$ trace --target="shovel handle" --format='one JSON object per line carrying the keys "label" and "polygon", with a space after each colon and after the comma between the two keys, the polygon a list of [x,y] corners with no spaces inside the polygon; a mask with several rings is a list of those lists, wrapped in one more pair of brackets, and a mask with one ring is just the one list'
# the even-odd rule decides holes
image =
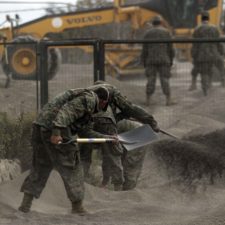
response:
{"label": "shovel handle", "polygon": [[62,144],[66,145],[64,144],[77,143],[87,143],[85,144],[92,143],[104,143],[113,142],[116,140],[112,138],[75,138],[77,139],[72,139],[68,141],[64,142],[60,142],[57,144]]}
{"label": "shovel handle", "polygon": [[160,128],[160,132],[166,135],[175,139],[180,139],[174,135],[171,134],[161,129]]}

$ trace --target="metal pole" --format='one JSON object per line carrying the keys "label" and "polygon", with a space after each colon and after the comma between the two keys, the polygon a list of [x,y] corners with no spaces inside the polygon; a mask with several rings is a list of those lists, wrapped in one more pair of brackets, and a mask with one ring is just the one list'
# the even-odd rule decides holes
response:
{"label": "metal pole", "polygon": [[48,64],[47,66],[48,60],[48,52],[47,54],[48,49],[46,43],[45,45],[44,41],[41,41],[39,45],[40,51],[40,71],[39,75],[40,83],[41,105],[41,109],[48,101]]}

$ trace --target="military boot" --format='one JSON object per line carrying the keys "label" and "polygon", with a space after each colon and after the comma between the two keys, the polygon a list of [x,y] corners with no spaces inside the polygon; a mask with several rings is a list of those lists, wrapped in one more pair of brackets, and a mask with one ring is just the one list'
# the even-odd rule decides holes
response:
{"label": "military boot", "polygon": [[33,195],[26,193],[24,193],[24,196],[21,204],[19,208],[17,209],[22,212],[27,213],[29,212],[32,204],[33,196]]}
{"label": "military boot", "polygon": [[177,102],[173,100],[172,99],[170,95],[168,96],[166,96],[166,106],[169,106],[177,104]]}
{"label": "military boot", "polygon": [[85,210],[83,206],[83,202],[82,201],[78,201],[76,202],[72,202],[72,211],[70,211],[74,214],[84,215],[88,213],[87,210]]}

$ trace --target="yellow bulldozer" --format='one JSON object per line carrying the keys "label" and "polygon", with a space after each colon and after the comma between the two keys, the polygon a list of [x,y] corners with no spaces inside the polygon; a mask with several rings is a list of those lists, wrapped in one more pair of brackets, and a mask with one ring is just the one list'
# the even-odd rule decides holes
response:
{"label": "yellow bulldozer", "polygon": [[[169,28],[175,37],[190,37],[192,30],[200,21],[199,14],[204,10],[209,10],[212,24],[219,25],[222,13],[222,0],[147,0],[146,2],[129,5],[124,4],[123,0],[114,0],[112,7],[104,7],[82,11],[78,11],[45,16],[23,24],[15,25],[5,28],[0,29],[2,45],[0,45],[0,56],[3,70],[7,75],[11,72],[13,79],[34,79],[36,76],[36,49],[31,45],[23,43],[29,43],[36,42],[48,36],[49,33],[61,33],[66,30],[80,28],[84,27],[114,23],[122,23],[129,20],[133,30],[141,28],[155,16],[159,15],[163,18],[165,26]],[[135,66],[128,68],[140,55],[141,47],[123,44],[118,46],[110,46],[106,51],[105,57],[107,68],[111,70],[110,73],[114,72],[121,75],[126,74],[137,73]],[[53,78],[57,72],[60,62],[60,50],[56,48],[50,48],[48,54],[49,60],[48,73],[48,79]],[[182,52],[189,47],[179,44],[175,46]],[[7,48],[8,44],[3,43],[16,43],[16,45],[9,45],[10,49],[10,55]]]}

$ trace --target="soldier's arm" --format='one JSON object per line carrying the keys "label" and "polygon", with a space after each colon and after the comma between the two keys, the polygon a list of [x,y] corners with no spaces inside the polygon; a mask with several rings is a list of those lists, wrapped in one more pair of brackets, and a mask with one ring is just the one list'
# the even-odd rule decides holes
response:
{"label": "soldier's arm", "polygon": [[93,124],[94,123],[90,122],[84,126],[80,129],[79,128],[78,135],[79,137],[90,138],[114,138],[110,135],[109,135],[98,132],[94,130],[93,129]]}
{"label": "soldier's arm", "polygon": [[60,130],[61,128],[65,128],[69,126],[74,123],[75,123],[75,121],[84,116],[84,114],[94,111],[95,105],[95,101],[93,100],[88,101],[91,103],[87,104],[87,100],[85,96],[80,96],[76,98],[75,98],[69,102],[64,105],[59,111],[53,123],[54,128],[52,132],[53,135],[60,135]]}
{"label": "soldier's arm", "polygon": [[114,99],[113,99],[115,104],[121,111],[125,116],[127,118],[133,118],[142,123],[147,124],[149,124],[157,133],[159,130],[158,125],[156,121],[152,115],[151,115],[145,110],[141,107],[134,104],[129,101],[128,100],[125,96],[122,96],[118,91],[115,95],[114,93]]}
{"label": "soldier's arm", "polygon": [[[192,45],[191,52],[191,54],[192,58],[196,58],[196,56],[198,52],[198,50],[199,44],[194,42]],[[198,38],[198,31],[199,30],[195,29],[192,35],[193,38]]]}
{"label": "soldier's arm", "polygon": [[[224,54],[224,43],[222,42],[217,42],[217,46],[218,52],[221,53],[219,54],[223,56]],[[219,38],[221,34],[220,33],[219,29],[216,27],[215,32],[215,37],[218,38]]]}
{"label": "soldier's arm", "polygon": [[[83,118],[86,115],[90,115],[94,113],[96,105],[96,99],[91,96],[82,96],[77,98],[64,105],[57,115],[57,116],[53,122],[54,126],[52,133],[53,136],[60,136],[61,133],[60,130],[69,126],[72,124],[74,124],[78,123],[78,120]],[[79,128],[78,132],[81,136],[89,138],[107,138],[108,136],[109,135],[104,135],[100,133],[93,130],[93,124],[92,126],[91,116],[90,116],[88,121],[81,126],[79,126]]]}
{"label": "soldier's arm", "polygon": [[[168,43],[168,54],[172,65],[173,60],[175,56],[175,51],[173,47],[173,43]],[[172,38],[172,36],[170,32],[168,30],[167,33],[167,37],[170,41]]]}
{"label": "soldier's arm", "polygon": [[[146,59],[148,56],[148,44],[144,43],[142,46],[142,50],[140,58],[140,59],[143,64],[145,68],[146,65]],[[147,40],[147,35],[145,35],[144,40]]]}

